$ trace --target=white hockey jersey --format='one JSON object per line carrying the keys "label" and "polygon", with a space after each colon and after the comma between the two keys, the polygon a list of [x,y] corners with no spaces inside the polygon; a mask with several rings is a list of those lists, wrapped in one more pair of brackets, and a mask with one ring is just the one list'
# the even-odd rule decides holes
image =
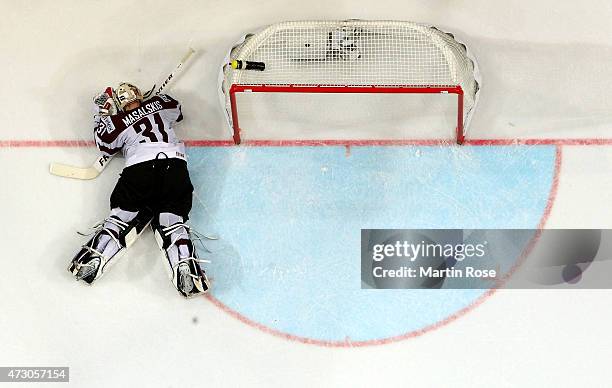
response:
{"label": "white hockey jersey", "polygon": [[94,137],[98,149],[104,154],[110,156],[122,151],[126,161],[126,167],[157,158],[160,153],[166,154],[161,157],[186,159],[184,143],[179,140],[174,132],[173,125],[183,119],[180,103],[167,95],[160,94],[143,102],[139,108],[128,112],[123,112],[110,116],[100,115],[96,104],[94,118],[95,122]]}

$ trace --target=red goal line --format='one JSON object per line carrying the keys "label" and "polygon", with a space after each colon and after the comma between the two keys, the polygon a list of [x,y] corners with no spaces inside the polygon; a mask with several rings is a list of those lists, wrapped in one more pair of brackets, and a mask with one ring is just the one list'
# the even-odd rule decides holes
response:
{"label": "red goal line", "polygon": [[[349,140],[323,139],[325,140],[244,140],[240,146],[264,147],[303,146],[448,146],[461,147],[450,139],[409,139],[387,140],[383,139]],[[466,139],[462,146],[497,146],[520,145],[549,145],[572,146],[605,146],[612,145],[612,139],[588,138],[581,139],[573,138],[528,138],[522,139]],[[0,148],[28,148],[95,147],[94,141],[78,140],[0,140]],[[223,147],[236,146],[233,140],[220,140],[196,139],[184,141],[187,146],[194,147]]]}

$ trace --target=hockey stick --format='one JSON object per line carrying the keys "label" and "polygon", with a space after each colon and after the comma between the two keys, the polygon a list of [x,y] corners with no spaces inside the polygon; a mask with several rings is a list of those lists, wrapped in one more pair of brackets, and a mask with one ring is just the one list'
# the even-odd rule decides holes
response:
{"label": "hockey stick", "polygon": [[[100,155],[90,167],[80,167],[68,165],[60,163],[51,163],[49,170],[51,174],[64,177],[85,180],[89,180],[97,177],[106,167],[112,158],[112,156]],[[159,88],[155,91],[155,95],[159,95],[163,90],[167,88],[171,81],[177,77],[184,65],[195,52],[194,48],[190,48],[182,58],[173,71],[168,75]],[[143,98],[146,98],[150,97],[152,91],[155,89],[156,85],[154,84],[150,91],[146,92]]]}
{"label": "hockey stick", "polygon": [[112,157],[103,155],[100,155],[92,165],[91,167],[79,167],[58,163],[51,163],[49,170],[51,174],[64,177],[85,180],[89,180],[95,178],[102,172],[109,162]]}

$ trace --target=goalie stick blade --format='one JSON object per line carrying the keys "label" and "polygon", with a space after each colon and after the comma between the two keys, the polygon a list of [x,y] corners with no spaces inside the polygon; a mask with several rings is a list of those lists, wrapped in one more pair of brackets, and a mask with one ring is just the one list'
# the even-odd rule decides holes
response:
{"label": "goalie stick blade", "polygon": [[85,168],[76,167],[63,164],[59,163],[51,163],[49,170],[51,174],[58,176],[77,179],[84,180],[88,180],[96,178],[100,172],[93,167]]}
{"label": "goalie stick blade", "polygon": [[111,156],[100,155],[96,160],[91,167],[85,168],[78,167],[57,163],[51,163],[49,170],[51,174],[64,177],[85,180],[96,178],[100,173],[107,166],[111,159]]}

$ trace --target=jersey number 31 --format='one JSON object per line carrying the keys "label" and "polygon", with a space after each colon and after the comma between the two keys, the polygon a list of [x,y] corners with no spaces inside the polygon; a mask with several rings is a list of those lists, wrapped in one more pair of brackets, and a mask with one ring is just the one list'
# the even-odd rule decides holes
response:
{"label": "jersey number 31", "polygon": [[[137,134],[143,133],[142,135],[150,140],[150,142],[159,142],[160,140],[153,131],[154,127],[153,126],[154,123],[157,130],[162,137],[161,141],[168,143],[168,136],[165,130],[164,123],[159,113],[155,113],[152,117],[154,122],[152,122],[149,116],[144,117],[137,122],[133,124],[133,126]],[[143,143],[148,140],[144,139],[139,142]]]}

